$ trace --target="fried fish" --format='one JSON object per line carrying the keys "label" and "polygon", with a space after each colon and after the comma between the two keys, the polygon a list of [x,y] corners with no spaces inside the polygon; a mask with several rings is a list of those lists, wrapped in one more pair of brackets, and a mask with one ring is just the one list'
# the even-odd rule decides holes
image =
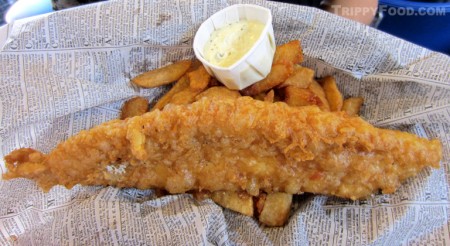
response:
{"label": "fried fish", "polygon": [[364,198],[375,192],[392,193],[400,186],[401,182],[429,166],[437,168],[442,157],[442,147],[439,140],[428,140],[405,132],[376,128],[358,117],[352,117],[343,112],[323,112],[317,106],[291,107],[282,102],[272,103],[255,100],[249,97],[241,97],[236,99],[216,100],[205,98],[188,105],[168,105],[162,110],[154,110],[141,116],[120,120],[112,120],[76,135],[61,143],[47,155],[29,148],[17,149],[5,157],[8,172],[3,177],[9,179],[22,177],[34,180],[46,191],[55,185],[63,185],[69,188],[77,184],[88,185],[107,185],[119,187],[156,188],[164,189],[171,193],[181,193],[191,191],[244,191],[253,196],[258,195],[261,191],[294,194],[308,192],[354,199]]}

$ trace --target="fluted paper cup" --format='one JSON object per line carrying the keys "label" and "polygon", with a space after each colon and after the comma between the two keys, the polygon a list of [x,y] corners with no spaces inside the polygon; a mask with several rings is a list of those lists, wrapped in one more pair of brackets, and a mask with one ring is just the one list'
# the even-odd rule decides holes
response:
{"label": "fluted paper cup", "polygon": [[[229,88],[236,90],[241,90],[266,77],[270,71],[275,50],[275,41],[272,23],[272,15],[270,10],[261,6],[246,4],[236,4],[221,10],[210,17],[202,24],[195,35],[193,44],[195,55],[203,64],[208,72],[215,77]],[[212,32],[229,24],[240,21],[241,20],[249,20],[258,21],[264,24],[264,28],[259,38],[248,52],[231,66],[227,67],[223,67],[212,64],[204,58],[204,47],[210,37]]]}

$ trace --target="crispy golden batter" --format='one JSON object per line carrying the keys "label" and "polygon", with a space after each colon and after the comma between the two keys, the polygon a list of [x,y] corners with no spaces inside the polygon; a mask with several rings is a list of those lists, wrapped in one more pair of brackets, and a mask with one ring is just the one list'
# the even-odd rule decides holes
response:
{"label": "crispy golden batter", "polygon": [[385,193],[394,192],[403,180],[416,174],[427,165],[438,168],[442,153],[440,141],[423,139],[412,134],[375,128],[358,117],[350,117],[342,112],[323,112],[314,106],[295,108],[283,103],[268,103],[247,97],[222,101],[203,99],[190,105],[167,105],[163,111],[157,110],[126,120],[114,120],[80,133],[57,146],[50,154],[46,155],[31,149],[18,149],[5,157],[9,172],[5,174],[5,179],[23,177],[35,180],[46,190],[57,184],[71,187],[76,184],[91,185],[111,185],[121,187],[162,188],[172,193],[179,193],[191,190],[222,191],[246,191],[251,195],[257,195],[260,191],[293,193],[310,192],[354,199],[363,198],[380,189]]}

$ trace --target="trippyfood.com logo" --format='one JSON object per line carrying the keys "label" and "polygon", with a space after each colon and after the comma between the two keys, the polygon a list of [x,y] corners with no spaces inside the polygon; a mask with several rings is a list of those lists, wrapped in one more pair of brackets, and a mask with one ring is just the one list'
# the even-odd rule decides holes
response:
{"label": "trippyfood.com logo", "polygon": [[416,8],[410,7],[400,7],[402,6],[395,7],[384,5],[379,5],[378,8],[368,7],[350,7],[339,5],[330,5],[331,12],[342,15],[347,16],[357,16],[362,14],[365,15],[370,13],[374,15],[379,11],[386,15],[395,16],[446,16],[446,7],[420,7]]}

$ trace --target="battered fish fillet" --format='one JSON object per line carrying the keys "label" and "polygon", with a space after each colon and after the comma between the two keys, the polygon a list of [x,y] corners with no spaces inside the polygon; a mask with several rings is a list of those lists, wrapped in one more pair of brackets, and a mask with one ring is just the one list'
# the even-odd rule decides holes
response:
{"label": "battered fish fillet", "polygon": [[233,100],[218,101],[204,98],[190,105],[167,105],[163,111],[157,110],[125,120],[113,120],[78,134],[61,143],[48,155],[26,148],[16,150],[5,157],[8,172],[3,177],[7,179],[22,177],[34,180],[45,190],[59,184],[69,188],[77,184],[88,185],[109,185],[118,187],[161,188],[171,193],[181,193],[193,190],[208,191],[245,191],[252,195],[258,195],[260,191],[271,192],[284,192],[292,194],[308,192],[354,199],[364,198],[380,189],[385,193],[393,193],[405,179],[415,175],[427,166],[438,168],[442,153],[440,141],[423,139],[409,133],[375,128],[360,118],[347,116],[344,112],[323,112],[313,106],[295,108],[282,103],[270,103],[254,100],[248,96]]}

